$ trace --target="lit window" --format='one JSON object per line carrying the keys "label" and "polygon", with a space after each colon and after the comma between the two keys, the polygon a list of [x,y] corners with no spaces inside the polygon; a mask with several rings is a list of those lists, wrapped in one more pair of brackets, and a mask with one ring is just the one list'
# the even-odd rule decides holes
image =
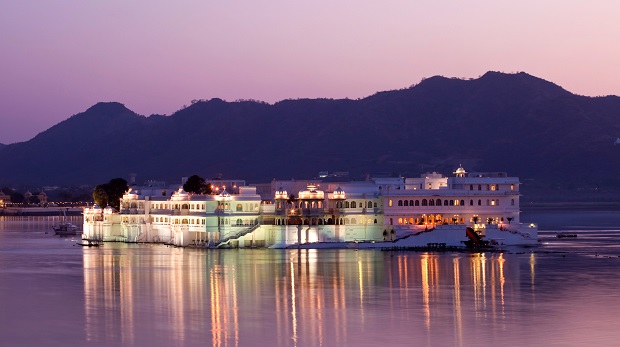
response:
{"label": "lit window", "polygon": [[393,205],[393,201],[391,200],[389,200],[389,206],[392,207]]}

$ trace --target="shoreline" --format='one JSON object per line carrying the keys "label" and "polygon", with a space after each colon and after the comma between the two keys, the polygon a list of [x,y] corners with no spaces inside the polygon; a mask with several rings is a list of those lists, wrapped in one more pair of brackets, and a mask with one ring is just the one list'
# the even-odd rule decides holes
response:
{"label": "shoreline", "polygon": [[616,211],[620,211],[620,201],[615,202],[532,202],[524,204],[521,204],[521,210],[525,212],[526,211],[551,210],[599,210]]}

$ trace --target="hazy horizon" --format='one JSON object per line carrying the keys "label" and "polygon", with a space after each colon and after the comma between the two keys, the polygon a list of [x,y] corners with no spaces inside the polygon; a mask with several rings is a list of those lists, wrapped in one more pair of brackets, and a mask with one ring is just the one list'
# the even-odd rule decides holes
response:
{"label": "hazy horizon", "polygon": [[4,82],[0,84],[0,144],[26,141],[57,123],[101,101],[118,101],[139,114],[171,114],[194,99],[255,99],[270,102],[291,98],[360,98],[382,91],[403,88],[432,76],[475,78],[490,70],[508,73],[522,71],[555,83],[573,93],[590,96],[620,95],[620,49],[616,44],[620,29],[615,17],[620,11],[620,3],[608,0],[592,3],[553,0],[542,3],[529,0],[518,3],[493,3],[477,0],[465,3],[453,0],[421,4],[400,0],[384,3],[369,1],[320,1],[292,3],[282,0],[258,3],[241,1],[221,3],[194,1],[173,4],[165,1],[99,2],[27,0],[0,4],[0,43],[3,48],[3,62],[0,67]]}

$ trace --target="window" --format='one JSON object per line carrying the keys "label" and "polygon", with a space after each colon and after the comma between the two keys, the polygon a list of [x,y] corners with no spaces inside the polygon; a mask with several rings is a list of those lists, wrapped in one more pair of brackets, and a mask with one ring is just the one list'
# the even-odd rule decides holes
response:
{"label": "window", "polygon": [[409,201],[409,206],[414,206],[414,201],[412,200]]}
{"label": "window", "polygon": [[470,190],[474,190],[474,186],[472,185],[470,185]]}
{"label": "window", "polygon": [[377,208],[377,204],[375,201],[373,205],[374,205],[374,208]]}
{"label": "window", "polygon": [[408,206],[408,201],[406,200],[405,199],[403,205],[406,206]]}
{"label": "window", "polygon": [[422,206],[427,206],[428,204],[427,200],[425,199],[423,199],[422,202]]}
{"label": "window", "polygon": [[449,204],[450,206],[454,206],[454,200],[449,200]]}
{"label": "window", "polygon": [[356,208],[357,207],[357,203],[354,201],[352,201],[351,204],[351,208]]}
{"label": "window", "polygon": [[[351,202],[347,201],[345,203],[345,208],[349,208],[350,207],[350,203]],[[391,207],[391,204],[390,205]]]}
{"label": "window", "polygon": [[444,206],[448,206],[449,204],[448,200],[444,200]]}
{"label": "window", "polygon": [[420,205],[419,200],[415,200],[415,206],[419,206]]}
{"label": "window", "polygon": [[236,210],[237,212],[241,212],[243,210],[242,206],[243,205],[239,203],[239,204],[236,205]]}
{"label": "window", "polygon": [[510,186],[510,190],[513,191],[514,189],[514,184],[511,184]]}
{"label": "window", "polygon": [[372,208],[372,204],[373,205],[371,201],[370,201],[368,202],[367,203],[367,208]]}
{"label": "window", "polygon": [[437,206],[441,206],[442,204],[442,203],[441,199],[437,199],[436,204]]}
{"label": "window", "polygon": [[403,206],[403,204],[402,200],[398,200],[398,206]]}
{"label": "window", "polygon": [[496,185],[491,185],[491,190],[494,191],[496,190]]}
{"label": "window", "polygon": [[479,198],[478,202],[478,206],[481,206],[481,201]]}
{"label": "window", "polygon": [[482,187],[481,185],[478,185],[478,189],[479,191],[483,188]]}
{"label": "window", "polygon": [[434,206],[435,204],[433,199],[430,199],[429,202],[429,206]]}
{"label": "window", "polygon": [[463,206],[465,205],[465,201],[464,200],[460,200],[460,205]]}
{"label": "window", "polygon": [[515,200],[513,199],[511,199],[511,205],[514,206],[515,204]]}

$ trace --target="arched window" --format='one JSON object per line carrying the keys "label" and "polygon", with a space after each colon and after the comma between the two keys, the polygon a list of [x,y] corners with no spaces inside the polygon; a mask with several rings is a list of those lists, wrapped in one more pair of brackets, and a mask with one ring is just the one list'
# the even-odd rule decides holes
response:
{"label": "arched window", "polygon": [[470,185],[470,190],[474,190],[474,189],[473,185]]}
{"label": "arched window", "polygon": [[[435,204],[434,200],[432,199],[430,199],[429,202],[429,206],[434,206]],[[440,201],[439,202],[440,204]]]}
{"label": "arched window", "polygon": [[419,200],[415,200],[415,206],[419,206],[420,205]]}
{"label": "arched window", "polygon": [[473,206],[474,205],[473,200],[470,199],[470,206]]}
{"label": "arched window", "polygon": [[345,204],[345,208],[349,208],[350,206],[350,205],[349,201],[346,201]]}
{"label": "arched window", "polygon": [[242,218],[241,220],[240,218],[236,220],[236,225],[239,226],[243,224]]}
{"label": "arched window", "polygon": [[377,222],[377,219],[374,219],[374,224],[377,224],[378,220]]}
{"label": "arched window", "polygon": [[351,208],[356,208],[357,207],[357,203],[354,201],[352,201],[351,204]]}
{"label": "arched window", "polygon": [[449,204],[448,200],[444,200],[444,206],[448,206]]}
{"label": "arched window", "polygon": [[465,205],[465,201],[464,200],[460,200],[460,205],[463,206]]}
{"label": "arched window", "polygon": [[374,202],[373,204],[374,208],[377,208],[377,202]]}
{"label": "arched window", "polygon": [[515,204],[515,200],[513,199],[511,199],[511,205],[514,206]]}
{"label": "arched window", "polygon": [[243,205],[239,203],[239,204],[236,205],[236,210],[237,212],[241,212],[243,210],[242,206]]}
{"label": "arched window", "polygon": [[408,201],[406,200],[405,199],[403,205],[406,206],[408,206]]}
{"label": "arched window", "polygon": [[478,202],[478,206],[481,206],[481,201],[479,198]]}
{"label": "arched window", "polygon": [[187,204],[183,204],[181,207],[181,209],[189,209],[189,205]]}
{"label": "arched window", "polygon": [[438,206],[442,206],[442,202],[441,199],[437,199],[436,201],[436,205]]}
{"label": "arched window", "polygon": [[351,223],[350,222],[349,218],[345,218],[344,222],[346,226],[347,225]]}
{"label": "arched window", "polygon": [[351,224],[356,224],[356,219],[355,218],[351,218]]}
{"label": "arched window", "polygon": [[450,206],[454,206],[454,200],[449,200],[449,204]]}
{"label": "arched window", "polygon": [[402,218],[398,218],[398,222],[399,226],[401,224],[403,224]]}
{"label": "arched window", "polygon": [[422,202],[422,206],[427,206],[428,204],[427,200],[425,199],[423,199]]}
{"label": "arched window", "polygon": [[482,187],[481,185],[478,185],[478,189],[479,191],[483,188]]}
{"label": "arched window", "polygon": [[403,206],[403,204],[402,200],[398,200],[398,206]]}
{"label": "arched window", "polygon": [[373,202],[369,201],[367,203],[367,208],[372,208],[372,203]]}
{"label": "arched window", "polygon": [[409,201],[409,206],[414,206],[414,201],[412,200]]}

